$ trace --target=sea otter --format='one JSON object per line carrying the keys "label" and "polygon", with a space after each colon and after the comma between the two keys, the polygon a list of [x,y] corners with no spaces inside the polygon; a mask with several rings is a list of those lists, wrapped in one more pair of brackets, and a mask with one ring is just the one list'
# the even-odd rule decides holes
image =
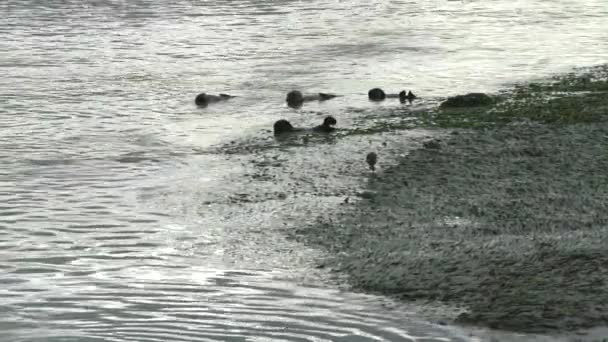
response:
{"label": "sea otter", "polygon": [[201,107],[205,107],[210,103],[225,101],[235,97],[235,96],[220,93],[219,95],[210,95],[205,93],[201,93],[195,97],[195,103],[196,105]]}
{"label": "sea otter", "polygon": [[378,88],[374,88],[368,91],[368,98],[372,101],[382,101],[388,98],[399,98],[400,102],[411,101],[417,97],[410,91],[407,92],[404,90],[397,94],[386,94],[382,89]]}
{"label": "sea otter", "polygon": [[309,94],[305,95],[301,92],[297,90],[292,90],[287,94],[286,99],[288,106],[294,108],[298,108],[302,106],[304,102],[313,101],[323,101],[331,99],[337,97],[338,95],[326,93]]}
{"label": "sea otter", "polygon": [[[282,119],[275,122],[273,126],[273,131],[275,136],[281,135],[287,133],[302,131],[305,131],[305,129],[293,127],[290,122],[284,119]],[[337,120],[331,116],[327,116],[321,125],[316,126],[311,129],[314,132],[323,133],[327,133],[335,131],[335,127],[331,127],[337,124]]]}
{"label": "sea otter", "polygon": [[323,124],[316,126],[312,129],[315,132],[320,132],[327,133],[335,131],[335,129],[333,126],[337,124],[337,120],[332,116],[328,116],[324,119]]}

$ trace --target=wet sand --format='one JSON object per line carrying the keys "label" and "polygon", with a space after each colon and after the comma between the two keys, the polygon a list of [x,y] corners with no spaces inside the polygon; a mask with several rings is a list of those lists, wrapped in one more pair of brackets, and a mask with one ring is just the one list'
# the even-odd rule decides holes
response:
{"label": "wet sand", "polygon": [[399,158],[398,164],[370,175],[366,192],[359,194],[359,201],[352,201],[317,217],[316,222],[293,232],[296,238],[311,245],[323,247],[332,255],[322,266],[347,275],[349,283],[356,289],[390,295],[408,301],[434,301],[462,308],[463,312],[453,311],[444,316],[447,324],[451,322],[521,332],[560,333],[608,325],[608,149],[608,89],[605,79],[606,66],[584,75],[570,75],[543,83],[517,87],[501,99],[502,105],[482,111],[474,110],[457,113],[432,113],[440,139]]}

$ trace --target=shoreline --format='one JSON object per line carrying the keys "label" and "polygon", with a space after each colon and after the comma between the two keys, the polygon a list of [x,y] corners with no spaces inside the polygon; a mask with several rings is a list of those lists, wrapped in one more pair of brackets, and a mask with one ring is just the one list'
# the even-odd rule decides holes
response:
{"label": "shoreline", "polygon": [[461,108],[454,110],[434,110],[418,115],[424,126],[450,130],[449,135],[399,158],[397,165],[380,171],[376,177],[370,177],[366,191],[360,200],[318,218],[317,222],[298,229],[291,236],[309,245],[325,249],[332,256],[323,263],[334,271],[347,275],[349,284],[356,290],[387,295],[406,301],[432,301],[467,309],[453,323],[526,333],[566,333],[608,325],[608,148],[608,66],[599,66],[585,73],[561,75],[549,81],[516,86],[510,91],[496,96],[496,104],[479,108]]}

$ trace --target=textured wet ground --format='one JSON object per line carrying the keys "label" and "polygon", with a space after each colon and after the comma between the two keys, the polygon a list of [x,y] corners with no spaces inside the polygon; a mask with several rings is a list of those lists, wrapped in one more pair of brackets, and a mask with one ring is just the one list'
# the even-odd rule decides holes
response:
{"label": "textured wet ground", "polygon": [[364,202],[318,215],[316,222],[296,231],[296,238],[331,251],[327,264],[350,276],[349,280],[356,288],[392,295],[408,301],[426,299],[466,306],[467,312],[458,315],[456,322],[516,331],[558,333],[593,329],[583,340],[598,341],[605,337],[605,327],[608,322],[605,287],[606,244],[607,236],[606,196],[608,185],[605,175],[608,107],[606,65],[518,87],[493,107],[438,111],[431,115],[441,126],[469,127],[437,138],[399,160],[399,164],[370,179]]}

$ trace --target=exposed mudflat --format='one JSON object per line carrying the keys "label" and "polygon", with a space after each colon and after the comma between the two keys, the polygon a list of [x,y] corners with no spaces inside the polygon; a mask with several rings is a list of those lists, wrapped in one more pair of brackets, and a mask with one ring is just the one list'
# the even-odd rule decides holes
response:
{"label": "exposed mudflat", "polygon": [[[315,222],[294,232],[295,237],[310,244],[325,247],[333,256],[325,264],[338,272],[345,273],[354,288],[387,294],[409,301],[439,301],[463,308],[464,312],[457,315],[452,310],[456,322],[522,332],[563,332],[608,325],[608,132],[606,98],[606,80],[596,82],[587,75],[583,81],[573,76],[556,90],[567,91],[569,84],[575,93],[554,97],[543,103],[553,105],[539,118],[530,118],[541,96],[523,96],[525,104],[509,105],[507,114],[524,113],[513,120],[505,120],[506,114],[490,126],[438,131],[439,139],[398,158],[397,164],[370,176],[367,191],[360,194],[361,200],[342,205],[317,216]],[[581,96],[592,96],[593,102],[580,101]],[[579,110],[585,115],[571,115]],[[589,102],[593,108],[582,107]]]}

